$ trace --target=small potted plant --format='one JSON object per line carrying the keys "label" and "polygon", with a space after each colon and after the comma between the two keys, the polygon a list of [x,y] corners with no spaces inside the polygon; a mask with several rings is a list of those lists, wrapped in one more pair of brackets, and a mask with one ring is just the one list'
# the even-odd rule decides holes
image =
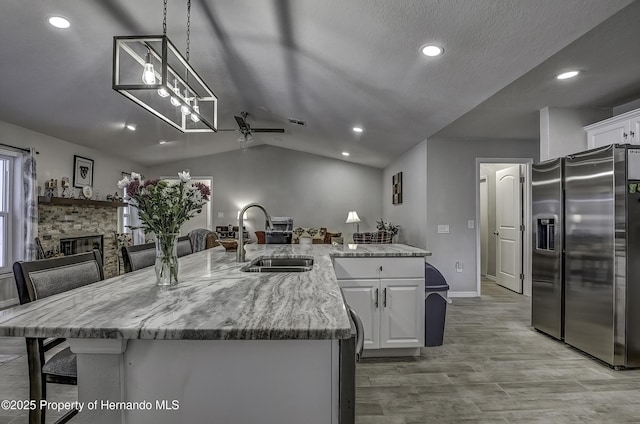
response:
{"label": "small potted plant", "polygon": [[380,231],[385,231],[391,233],[392,237],[392,239],[398,234],[399,230],[400,227],[389,222],[385,222],[381,219],[376,221],[376,226],[379,232]]}

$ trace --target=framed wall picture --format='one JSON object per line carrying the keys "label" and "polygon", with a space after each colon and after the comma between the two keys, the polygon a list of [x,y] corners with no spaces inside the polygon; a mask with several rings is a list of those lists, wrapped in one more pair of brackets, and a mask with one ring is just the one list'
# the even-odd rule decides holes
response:
{"label": "framed wall picture", "polygon": [[402,196],[402,171],[392,176],[392,204],[402,204],[403,201]]}
{"label": "framed wall picture", "polygon": [[74,188],[75,187],[81,188],[85,186],[93,186],[93,173],[94,161],[90,159],[75,155],[74,156],[73,184]]}

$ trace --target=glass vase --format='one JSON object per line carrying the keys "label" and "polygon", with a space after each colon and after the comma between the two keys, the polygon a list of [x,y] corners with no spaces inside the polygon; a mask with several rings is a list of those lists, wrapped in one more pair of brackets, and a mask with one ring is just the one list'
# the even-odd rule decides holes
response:
{"label": "glass vase", "polygon": [[162,233],[160,234],[156,234],[155,244],[156,250],[155,271],[157,279],[157,285],[162,286],[170,286],[178,284],[178,268],[177,245],[179,234],[175,233]]}

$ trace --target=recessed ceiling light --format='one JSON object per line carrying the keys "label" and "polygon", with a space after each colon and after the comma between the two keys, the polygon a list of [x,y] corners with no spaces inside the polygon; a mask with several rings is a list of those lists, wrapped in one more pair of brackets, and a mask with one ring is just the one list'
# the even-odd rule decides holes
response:
{"label": "recessed ceiling light", "polygon": [[352,130],[357,133],[361,133],[363,132],[363,128],[359,127],[353,127]]}
{"label": "recessed ceiling light", "polygon": [[425,45],[420,48],[420,49],[423,54],[430,57],[440,56],[444,53],[444,49],[442,47],[435,45]]}
{"label": "recessed ceiling light", "polygon": [[166,144],[168,142],[165,140],[159,140],[159,144],[162,145],[162,144]]}
{"label": "recessed ceiling light", "polygon": [[49,16],[48,19],[49,24],[57,28],[61,29],[65,29],[70,27],[70,21],[67,19],[61,16]]}
{"label": "recessed ceiling light", "polygon": [[581,72],[577,70],[571,70],[573,71],[568,71],[560,74],[555,77],[560,80],[568,79],[572,78],[576,76]]}
{"label": "recessed ceiling light", "polygon": [[345,156],[350,156],[350,153],[345,151],[346,152],[342,152],[342,155]]}
{"label": "recessed ceiling light", "polygon": [[126,124],[126,128],[132,131],[135,131],[136,129],[136,125],[132,124]]}

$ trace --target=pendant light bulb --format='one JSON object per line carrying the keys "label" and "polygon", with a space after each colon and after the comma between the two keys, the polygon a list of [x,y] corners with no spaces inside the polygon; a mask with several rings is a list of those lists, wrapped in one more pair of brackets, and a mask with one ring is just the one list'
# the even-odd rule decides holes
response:
{"label": "pendant light bulb", "polygon": [[197,99],[197,98],[198,97],[194,98],[194,103],[192,108],[193,108],[194,113],[191,114],[190,117],[193,122],[199,122],[200,120],[199,116],[196,114],[199,114],[199,107]]}
{"label": "pendant light bulb", "polygon": [[149,49],[146,55],[143,72],[142,77],[143,82],[148,85],[152,85],[156,84],[156,80],[155,71],[152,62],[150,50]]}
{"label": "pendant light bulb", "polygon": [[183,104],[181,107],[181,111],[183,115],[188,115],[191,113],[190,106],[190,99],[189,94],[187,89],[185,89],[184,95],[184,99],[186,104]]}
{"label": "pendant light bulb", "polygon": [[173,90],[176,96],[172,95],[170,101],[173,106],[176,107],[180,106],[181,103],[180,102],[177,97],[178,95],[179,97],[179,90],[178,86],[177,79],[174,79],[174,85]]}

